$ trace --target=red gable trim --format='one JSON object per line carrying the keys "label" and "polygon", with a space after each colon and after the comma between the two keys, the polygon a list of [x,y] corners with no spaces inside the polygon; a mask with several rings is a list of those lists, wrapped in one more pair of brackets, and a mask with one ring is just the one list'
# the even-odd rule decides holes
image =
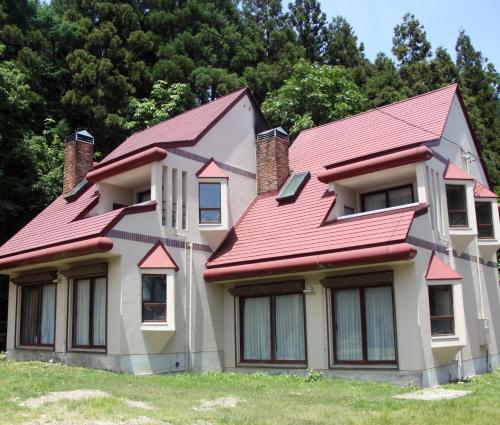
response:
{"label": "red gable trim", "polygon": [[28,252],[0,259],[0,269],[10,268],[10,267],[43,262],[59,259],[68,258],[102,252],[106,252],[112,249],[113,243],[109,238],[103,237],[95,237],[97,238],[88,239],[59,245],[47,248],[40,249],[33,252]]}
{"label": "red gable trim", "polygon": [[471,176],[464,171],[462,170],[450,161],[449,160],[445,170],[443,174],[443,178],[449,180],[476,180]]}
{"label": "red gable trim", "polygon": [[147,253],[139,263],[137,267],[142,268],[166,269],[171,268],[177,270],[179,269],[177,265],[161,241],[157,241],[151,249]]}
{"label": "red gable trim", "polygon": [[228,176],[219,166],[216,162],[212,156],[201,168],[195,175],[199,178],[228,178]]}
{"label": "red gable trim", "polygon": [[405,260],[409,260],[415,257],[417,252],[415,247],[407,243],[400,243],[398,244],[388,245],[345,251],[278,260],[274,260],[241,265],[212,268],[207,269],[204,273],[205,280],[210,282],[244,278],[269,274],[304,271],[331,266],[365,264]]}
{"label": "red gable trim", "polygon": [[497,199],[497,195],[477,181],[475,183],[474,190],[474,194],[475,198],[490,198]]}
{"label": "red gable trim", "polygon": [[318,178],[321,182],[326,183],[360,175],[417,162],[429,160],[433,155],[432,151],[427,147],[423,146],[419,146],[413,148],[364,160],[330,169],[318,173]]}
{"label": "red gable trim", "polygon": [[429,263],[426,275],[426,280],[458,280],[462,279],[462,276],[452,269],[439,258],[434,249],[433,251]]}
{"label": "red gable trim", "polygon": [[167,155],[167,151],[158,147],[154,147],[147,150],[125,158],[91,171],[86,176],[87,180],[93,183],[114,175],[139,167],[155,161],[162,161]]}

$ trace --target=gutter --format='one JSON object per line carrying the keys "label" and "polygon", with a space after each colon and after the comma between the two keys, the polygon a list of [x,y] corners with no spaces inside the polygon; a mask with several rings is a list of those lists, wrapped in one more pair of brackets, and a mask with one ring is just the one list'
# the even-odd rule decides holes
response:
{"label": "gutter", "polygon": [[16,266],[39,263],[53,260],[73,257],[97,253],[106,252],[112,249],[113,245],[112,240],[106,237],[94,237],[96,238],[87,239],[37,250],[3,258],[0,259],[0,269],[4,269]]}
{"label": "gutter", "polygon": [[373,172],[387,169],[409,164],[428,160],[432,158],[433,154],[431,150],[425,146],[420,146],[410,149],[372,158],[341,166],[319,172],[317,176],[320,181],[324,183],[332,182]]}
{"label": "gutter", "polygon": [[406,243],[399,243],[397,244],[381,246],[314,255],[246,264],[208,268],[204,273],[204,277],[207,282],[215,282],[259,276],[266,274],[274,274],[278,273],[307,271],[325,267],[377,263],[404,260],[409,260],[415,257],[417,253],[416,249],[413,245]]}
{"label": "gutter", "polygon": [[167,155],[167,151],[158,147],[154,147],[117,161],[92,170],[87,174],[86,178],[90,183],[94,183],[103,179],[153,162],[163,160]]}

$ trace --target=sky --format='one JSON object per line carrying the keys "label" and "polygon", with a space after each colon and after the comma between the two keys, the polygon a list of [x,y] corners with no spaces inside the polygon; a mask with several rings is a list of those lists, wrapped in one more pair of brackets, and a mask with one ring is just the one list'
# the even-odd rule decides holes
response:
{"label": "sky", "polygon": [[471,39],[473,46],[480,51],[500,70],[500,0],[358,0],[320,0],[322,9],[327,14],[329,22],[333,16],[343,15],[354,29],[359,41],[364,42],[366,55],[369,59],[373,60],[379,50],[391,55],[393,31],[394,26],[401,22],[403,15],[408,11],[413,13],[424,27],[427,33],[427,37],[434,49],[439,46],[444,46],[455,59],[455,43],[460,30],[464,29]]}

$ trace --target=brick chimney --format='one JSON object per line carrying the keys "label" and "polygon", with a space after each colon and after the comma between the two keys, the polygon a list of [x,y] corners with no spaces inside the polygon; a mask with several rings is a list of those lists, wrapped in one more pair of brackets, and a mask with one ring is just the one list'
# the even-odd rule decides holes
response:
{"label": "brick chimney", "polygon": [[94,147],[94,139],[92,135],[85,130],[81,130],[72,134],[66,138],[65,143],[64,165],[63,186],[63,193],[67,193],[71,190],[84,179],[87,173],[93,167]]}
{"label": "brick chimney", "polygon": [[289,158],[288,156],[289,142],[287,133],[281,127],[263,132],[257,135],[256,150],[257,174],[257,194],[261,194],[278,190],[289,176],[290,172],[289,167]]}

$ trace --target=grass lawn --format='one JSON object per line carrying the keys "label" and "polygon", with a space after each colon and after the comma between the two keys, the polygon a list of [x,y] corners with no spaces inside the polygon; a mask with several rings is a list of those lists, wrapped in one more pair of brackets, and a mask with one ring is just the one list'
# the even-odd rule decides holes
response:
{"label": "grass lawn", "polygon": [[[500,424],[500,371],[474,378],[466,383],[445,386],[449,388],[472,391],[471,395],[452,400],[436,401],[406,401],[394,399],[390,396],[414,390],[390,385],[333,379],[323,379],[309,382],[304,378],[292,376],[270,376],[263,374],[218,374],[214,373],[137,376],[125,375],[38,362],[14,363],[0,359],[0,424],[96,424],[100,425],[129,424],[334,424]],[[37,407],[23,407],[22,403],[29,399],[57,391],[79,390],[101,390],[110,396],[80,400],[65,400],[47,403]],[[228,400],[236,406],[210,406],[211,401],[221,399]],[[143,402],[143,406],[131,406],[131,402]]]}

